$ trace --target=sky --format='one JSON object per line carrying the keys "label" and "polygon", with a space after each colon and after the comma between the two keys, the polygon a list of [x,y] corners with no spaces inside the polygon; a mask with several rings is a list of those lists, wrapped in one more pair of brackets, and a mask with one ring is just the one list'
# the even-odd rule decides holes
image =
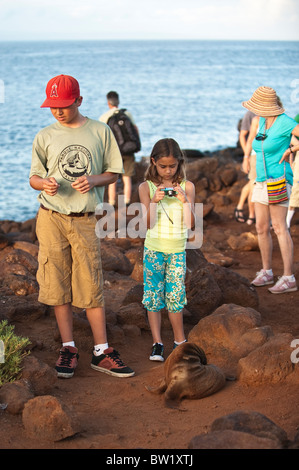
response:
{"label": "sky", "polygon": [[299,40],[299,0],[145,0],[0,0],[0,40],[69,40],[78,39],[82,40],[139,39],[195,39],[246,40],[250,39],[265,40]]}

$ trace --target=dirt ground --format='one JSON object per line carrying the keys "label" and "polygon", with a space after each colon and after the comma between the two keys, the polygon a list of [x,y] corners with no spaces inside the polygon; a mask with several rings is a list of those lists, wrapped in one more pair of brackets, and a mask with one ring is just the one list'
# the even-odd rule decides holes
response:
{"label": "dirt ground", "polygon": [[[299,429],[299,406],[298,381],[288,380],[282,383],[255,387],[242,385],[237,381],[227,382],[225,388],[213,395],[200,400],[184,400],[184,412],[164,407],[162,396],[150,394],[145,387],[157,385],[163,376],[163,364],[150,361],[151,337],[149,332],[142,332],[141,336],[131,338],[126,336],[124,342],[109,344],[119,351],[123,360],[135,370],[135,376],[130,378],[116,378],[95,371],[90,367],[91,353],[79,350],[80,356],[79,363],[73,378],[69,380],[59,379],[52,394],[74,411],[79,419],[81,431],[71,438],[58,442],[40,442],[27,436],[22,424],[22,415],[11,415],[4,411],[0,411],[0,449],[7,449],[188,449],[188,445],[192,437],[209,431],[210,426],[215,419],[238,410],[256,411],[262,413],[287,432],[289,440],[293,440]],[[262,316],[262,324],[271,326],[274,333],[290,333],[295,338],[299,338],[299,323],[298,319],[299,291],[282,295],[274,295],[268,292],[267,287],[262,287],[258,289],[259,303],[259,311]],[[29,324],[16,325],[16,332],[43,342],[43,348],[32,353],[51,366],[55,365],[59,343],[53,344],[54,319],[51,315]],[[229,268],[251,280],[260,268],[260,255],[258,251],[240,252],[226,249],[225,255],[232,257],[235,263]],[[106,303],[108,308],[118,309],[133,280],[121,278],[114,283],[113,290],[106,291]],[[295,214],[291,230],[294,246],[295,272],[299,281],[299,213]],[[234,233],[248,231],[248,226],[238,223],[230,216],[216,222],[219,226]],[[274,234],[273,270],[276,276],[282,274],[281,259]],[[173,342],[172,331],[164,329],[163,334],[166,357],[171,351]],[[187,334],[193,326],[185,324]],[[255,233],[255,227],[250,229]]]}

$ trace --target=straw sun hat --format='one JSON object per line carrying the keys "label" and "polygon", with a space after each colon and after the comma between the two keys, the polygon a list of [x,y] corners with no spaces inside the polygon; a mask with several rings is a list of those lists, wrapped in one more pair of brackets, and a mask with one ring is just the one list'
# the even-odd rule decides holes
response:
{"label": "straw sun hat", "polygon": [[274,89],[266,86],[261,86],[254,92],[251,98],[247,101],[242,102],[242,106],[251,111],[258,116],[267,117],[273,116],[277,116],[285,112],[285,111]]}

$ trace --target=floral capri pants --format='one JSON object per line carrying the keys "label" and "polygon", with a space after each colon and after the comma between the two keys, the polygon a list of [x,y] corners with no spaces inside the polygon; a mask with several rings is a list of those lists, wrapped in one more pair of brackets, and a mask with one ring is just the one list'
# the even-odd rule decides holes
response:
{"label": "floral capri pants", "polygon": [[144,248],[143,265],[144,292],[142,303],[148,311],[159,311],[166,307],[169,312],[180,312],[187,303],[185,289],[186,261],[186,252],[174,253],[164,253]]}

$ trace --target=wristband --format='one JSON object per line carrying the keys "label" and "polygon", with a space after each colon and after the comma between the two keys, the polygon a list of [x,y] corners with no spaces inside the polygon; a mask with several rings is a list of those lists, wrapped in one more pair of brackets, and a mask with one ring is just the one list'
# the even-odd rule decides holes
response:
{"label": "wristband", "polygon": [[250,157],[246,155],[243,156],[245,157],[242,157],[248,159]]}

